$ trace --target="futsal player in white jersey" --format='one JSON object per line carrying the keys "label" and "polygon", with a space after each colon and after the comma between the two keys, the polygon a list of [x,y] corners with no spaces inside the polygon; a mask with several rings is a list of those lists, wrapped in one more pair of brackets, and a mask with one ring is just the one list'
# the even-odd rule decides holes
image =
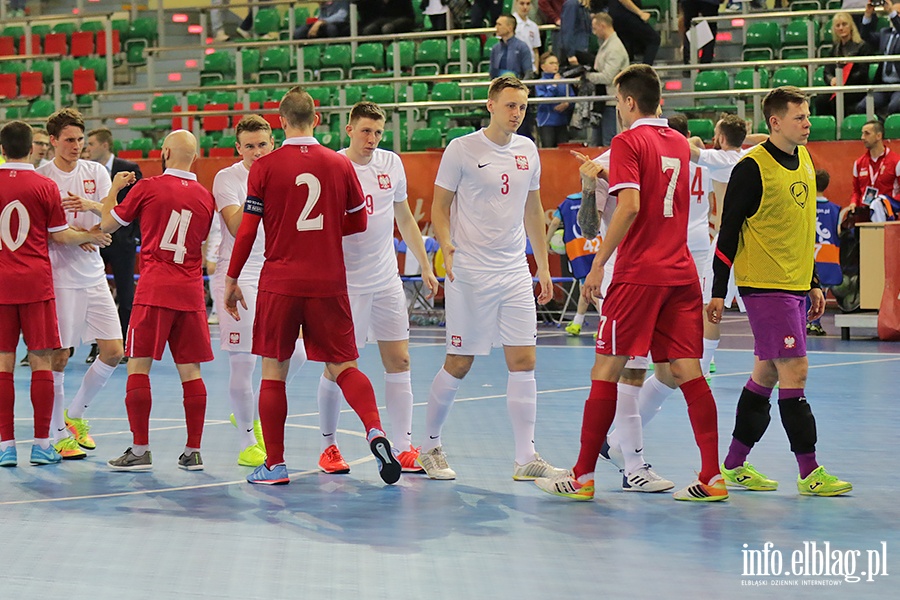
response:
{"label": "futsal player in white jersey", "polygon": [[544,212],[540,200],[540,164],[537,149],[531,140],[515,134],[526,113],[528,88],[513,76],[500,76],[490,84],[487,106],[490,116],[490,126],[452,141],[443,153],[435,184],[431,219],[444,256],[447,275],[445,282],[446,327],[446,359],[431,386],[426,417],[426,436],[418,461],[431,479],[454,479],[456,474],[449,466],[442,448],[441,430],[448,416],[460,384],[472,366],[475,355],[488,355],[493,345],[502,344],[508,369],[507,405],[515,440],[514,480],[528,480],[553,476],[566,471],[552,467],[535,452],[536,384],[534,374],[536,358],[536,314],[532,281],[525,255],[526,232],[531,242],[540,285],[538,302],[545,303],[552,297],[553,289],[548,266]]}
{"label": "futsal player in white jersey", "polygon": [[[342,238],[348,291],[357,345],[361,349],[369,339],[377,342],[385,371],[385,402],[390,420],[392,449],[404,472],[419,472],[423,469],[415,462],[420,452],[411,443],[413,398],[410,375],[409,318],[405,294],[399,277],[393,234],[395,219],[401,236],[422,268],[422,280],[430,296],[437,292],[438,284],[427,256],[421,232],[407,202],[407,181],[404,168],[398,154],[377,148],[384,132],[385,114],[376,104],[362,101],[353,107],[346,130],[350,140],[349,147],[340,151],[351,160],[365,196],[368,221],[366,231]],[[341,455],[335,438],[343,395],[340,388],[326,369],[320,380],[318,394],[322,453],[319,460],[319,468],[326,473],[348,473],[349,466]]]}
{"label": "futsal player in white jersey", "polygon": [[[103,260],[95,247],[79,247],[50,244],[49,250],[52,267],[60,336],[62,349],[53,352],[51,363],[54,380],[54,403],[51,430],[54,446],[63,459],[80,459],[87,456],[81,448],[93,449],[97,446],[89,434],[90,426],[83,414],[101,389],[105,386],[124,354],[122,331],[118,315],[106,278]],[[55,156],[52,161],[38,168],[37,172],[52,179],[58,186],[69,226],[76,230],[89,230],[99,225],[101,205],[111,186],[110,176],[104,165],[79,158],[85,141],[83,118],[77,110],[65,108],[51,115],[46,124]],[[86,373],[79,389],[68,408],[65,408],[64,371],[69,359],[69,348],[95,341],[98,345],[99,355]]]}
{"label": "futsal player in white jersey", "polygon": [[[248,259],[238,280],[246,300],[248,317],[237,321],[226,312],[219,311],[220,348],[228,353],[230,370],[229,397],[233,413],[230,417],[238,432],[240,450],[238,457],[238,465],[256,467],[264,463],[266,457],[264,441],[258,415],[258,398],[253,388],[253,374],[258,359],[252,352],[252,335],[259,279],[264,261],[265,235],[261,224]],[[214,180],[213,189],[221,230],[221,241],[218,248],[216,268],[211,280],[211,291],[219,304],[224,300],[225,283],[236,234],[240,225],[247,194],[247,184],[251,165],[258,159],[274,150],[274,142],[270,125],[260,115],[249,115],[240,120],[235,129],[236,145],[241,161],[218,172]],[[297,339],[287,381],[291,381],[306,359],[305,348],[301,339]]]}

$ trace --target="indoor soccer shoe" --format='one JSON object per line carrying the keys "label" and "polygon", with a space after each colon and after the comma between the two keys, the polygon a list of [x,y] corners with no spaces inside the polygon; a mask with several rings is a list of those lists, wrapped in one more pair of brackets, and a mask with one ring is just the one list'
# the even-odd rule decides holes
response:
{"label": "indoor soccer shoe", "polygon": [[[266,452],[266,449],[262,432],[261,423],[259,419],[253,420],[253,432],[257,442],[257,444],[264,453]],[[229,418],[232,425],[237,428],[236,418],[232,412]]]}
{"label": "indoor soccer shoe", "polygon": [[580,335],[582,328],[581,324],[576,323],[571,321],[565,328],[566,333],[570,336],[576,337]]}
{"label": "indoor soccer shoe", "polygon": [[604,442],[600,452],[600,458],[620,471],[620,472],[624,470],[624,456],[619,447],[612,448],[607,442]]}
{"label": "indoor soccer shoe", "polygon": [[673,482],[663,478],[654,472],[649,464],[645,464],[640,468],[628,476],[623,475],[622,490],[627,491],[652,493],[666,491],[671,489],[675,486]]}
{"label": "indoor soccer shoe", "polygon": [[247,481],[252,484],[273,485],[284,485],[290,483],[290,479],[285,464],[274,465],[270,470],[265,464],[260,465],[247,477]]}
{"label": "indoor soccer shoe", "polygon": [[266,458],[266,453],[259,448],[258,444],[252,444],[240,452],[237,461],[239,466],[256,467],[264,463]]}
{"label": "indoor soccer shoe", "polygon": [[192,451],[189,455],[181,454],[178,459],[177,463],[179,468],[190,471],[200,471],[204,469],[203,462],[199,451]]}
{"label": "indoor soccer shoe", "polygon": [[801,495],[830,497],[843,494],[852,491],[852,484],[842,480],[835,476],[828,474],[824,467],[819,466],[803,480],[798,474],[798,489]]}
{"label": "indoor soccer shoe", "polygon": [[709,373],[716,373],[717,368],[716,365],[714,358],[710,363],[709,369]]}
{"label": "indoor soccer shoe", "polygon": [[709,484],[705,484],[697,480],[681,490],[677,491],[673,495],[676,500],[700,502],[707,502],[727,500],[729,496],[723,479],[719,474],[713,478]]}
{"label": "indoor soccer shoe", "polygon": [[86,458],[87,454],[80,448],[78,443],[74,437],[70,436],[59,441],[54,444],[54,448],[64,460],[78,460]]}
{"label": "indoor soccer shoe", "polygon": [[452,480],[456,478],[456,473],[449,467],[446,456],[443,452],[442,447],[438,446],[430,451],[420,453],[416,460],[417,464],[422,467],[426,474],[430,479],[441,480]]}
{"label": "indoor soccer shoe", "polygon": [[15,445],[14,445],[0,452],[0,467],[13,467],[17,466],[17,450]]}
{"label": "indoor soccer shoe", "polygon": [[149,450],[142,455],[138,456],[133,454],[131,446],[120,457],[108,461],[108,465],[112,470],[121,471],[144,471],[152,469],[152,456]]}
{"label": "indoor soccer shoe", "polygon": [[402,466],[393,453],[388,439],[382,435],[376,435],[370,442],[370,448],[378,464],[379,475],[386,484],[394,484],[399,480],[402,472]]}
{"label": "indoor soccer shoe", "polygon": [[724,462],[721,466],[720,471],[727,486],[740,487],[753,491],[773,491],[778,489],[778,482],[770,479],[760,473],[748,462],[744,462],[743,465],[730,470],[724,467]]}
{"label": "indoor soccer shoe", "polygon": [[594,479],[589,480],[585,483],[581,483],[576,479],[571,471],[564,471],[560,474],[553,477],[535,479],[535,484],[542,490],[550,494],[575,500],[582,501],[594,500]]}
{"label": "indoor soccer shoe", "polygon": [[332,444],[321,453],[318,464],[320,470],[327,474],[345,474],[350,473],[350,467],[343,457],[336,445]]}
{"label": "indoor soccer shoe", "polygon": [[62,459],[62,458],[52,445],[45,449],[36,444],[32,446],[30,459],[30,463],[36,465],[43,465],[59,463]]}
{"label": "indoor soccer shoe", "polygon": [[410,445],[409,450],[397,453],[396,458],[401,465],[403,473],[421,473],[425,471],[416,461],[420,453],[420,449]]}
{"label": "indoor soccer shoe", "polygon": [[94,450],[96,445],[93,439],[89,434],[90,430],[90,426],[87,420],[82,418],[81,419],[69,418],[67,409],[64,413],[65,425],[76,441],[82,448],[89,450]]}
{"label": "indoor soccer shoe", "polygon": [[533,460],[523,465],[519,465],[518,462],[514,463],[514,470],[513,479],[517,481],[533,481],[539,478],[552,478],[557,476],[566,474],[568,470],[555,468],[546,461],[536,452]]}

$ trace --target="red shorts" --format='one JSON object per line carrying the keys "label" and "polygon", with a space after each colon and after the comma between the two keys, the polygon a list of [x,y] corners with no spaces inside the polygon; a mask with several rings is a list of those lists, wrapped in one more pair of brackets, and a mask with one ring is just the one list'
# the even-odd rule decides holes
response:
{"label": "red shorts", "polygon": [[309,360],[319,362],[340,363],[356,360],[358,356],[348,295],[329,297],[301,297],[287,296],[259,290],[257,301],[256,315],[253,326],[253,354],[283,362],[292,356],[302,325],[304,343]]}
{"label": "red shorts", "polygon": [[23,304],[0,305],[0,352],[15,352],[18,344],[20,331],[23,335],[28,350],[44,350],[60,348],[59,330],[57,320],[55,300],[51,298],[46,301]]}
{"label": "red shorts", "polygon": [[176,364],[192,364],[212,361],[214,357],[211,347],[209,329],[205,311],[180,311],[161,307],[144,305],[133,305],[127,333],[126,356],[133,358],[144,358],[149,357],[160,361],[167,343]]}
{"label": "red shorts", "polygon": [[673,359],[690,358],[701,358],[703,350],[702,294],[697,280],[691,283],[679,286],[657,286],[612,282],[602,304],[596,350],[597,354],[644,357],[651,353],[654,362],[668,362]]}

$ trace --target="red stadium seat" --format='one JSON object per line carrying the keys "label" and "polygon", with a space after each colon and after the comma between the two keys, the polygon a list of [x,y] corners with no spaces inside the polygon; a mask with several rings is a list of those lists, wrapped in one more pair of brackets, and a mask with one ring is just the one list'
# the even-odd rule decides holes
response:
{"label": "red stadium seat", "polygon": [[[31,34],[31,42],[32,46],[31,50],[31,54],[42,54],[41,45],[41,40],[40,36],[36,34]],[[19,54],[23,55],[27,54],[26,36],[22,35],[19,39],[19,47],[20,51]]]}
{"label": "red stadium seat", "polygon": [[94,42],[94,32],[88,31],[72,32],[70,53],[72,57],[78,58],[92,55],[95,51]]}
{"label": "red stadium seat", "polygon": [[66,55],[68,51],[67,35],[64,33],[51,33],[44,36],[44,54],[53,54]]}
{"label": "red stadium seat", "polygon": [[[193,129],[193,117],[187,117],[187,123],[185,126],[183,117],[172,117],[172,130],[182,129],[186,129],[190,131]],[[172,112],[182,112],[181,106],[177,105],[172,107]],[[188,105],[188,111],[196,111],[198,107],[195,105]]]}
{"label": "red stadium seat", "polygon": [[[231,127],[236,127],[239,122],[246,115],[242,115],[233,115]],[[250,102],[250,111],[258,111],[260,107],[259,102]],[[238,102],[233,105],[234,110],[243,110],[244,107],[242,102]]]}
{"label": "red stadium seat", "polygon": [[[229,127],[229,117],[225,115],[212,116],[202,117],[201,123],[201,127],[204,132],[208,132],[223,131]],[[207,111],[228,110],[230,105],[223,103],[207,103],[202,110]]]}
{"label": "red stadium seat", "polygon": [[211,157],[217,157],[230,158],[234,157],[235,153],[234,148],[210,148],[208,156]]}
{"label": "red stadium seat", "polygon": [[120,158],[130,160],[139,159],[143,159],[143,152],[140,150],[121,150],[115,154]]}
{"label": "red stadium seat", "polygon": [[88,69],[78,68],[73,73],[73,93],[78,96],[92,93],[97,91],[97,81],[95,73],[93,69]]}
{"label": "red stadium seat", "polygon": [[0,75],[0,99],[16,98],[18,96],[17,77],[15,73],[4,73]]}
{"label": "red stadium seat", "polygon": [[160,149],[154,149],[149,151],[148,156],[149,159],[160,159],[161,157],[162,150]]}
{"label": "red stadium seat", "polygon": [[[272,129],[282,129],[281,125],[278,112],[274,113],[269,113],[262,115],[263,117],[269,124]],[[263,108],[269,109],[271,108],[278,109],[280,104],[278,101],[267,101],[263,103]]]}
{"label": "red stadium seat", "polygon": [[[97,32],[96,44],[97,48],[97,54],[102,57],[106,57],[106,32],[103,30]],[[114,55],[121,52],[120,35],[119,30],[112,30],[112,52]]]}
{"label": "red stadium seat", "polygon": [[0,56],[13,56],[17,55],[15,44],[15,39],[10,36],[0,36]]}
{"label": "red stadium seat", "polygon": [[44,91],[43,76],[41,72],[33,71],[26,71],[20,74],[20,96],[28,98],[40,97]]}

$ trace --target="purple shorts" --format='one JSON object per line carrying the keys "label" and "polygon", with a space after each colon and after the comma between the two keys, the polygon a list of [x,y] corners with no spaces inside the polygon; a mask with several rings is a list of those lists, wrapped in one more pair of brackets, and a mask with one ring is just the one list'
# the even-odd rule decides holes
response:
{"label": "purple shorts", "polygon": [[750,325],[754,338],[754,352],[759,360],[770,360],[780,358],[806,357],[806,317],[805,296],[782,292],[764,292],[742,296],[745,304]]}

